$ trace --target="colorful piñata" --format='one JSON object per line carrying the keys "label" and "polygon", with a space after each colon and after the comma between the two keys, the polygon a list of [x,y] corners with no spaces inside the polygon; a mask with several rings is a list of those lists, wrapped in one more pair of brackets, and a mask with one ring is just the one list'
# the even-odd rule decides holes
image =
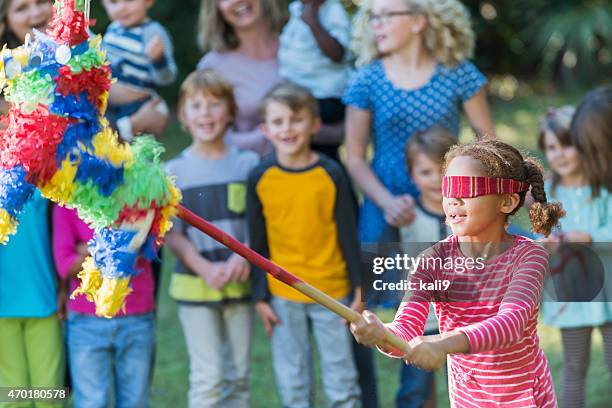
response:
{"label": "colorful pi\u00f1ata", "polygon": [[91,257],[86,260],[80,273],[81,285],[72,295],[84,294],[95,303],[98,316],[112,317],[119,311],[130,291],[129,279],[141,271],[141,262],[155,258],[163,237],[168,230],[181,198],[180,193],[159,163],[163,148],[151,137],[140,137],[131,145],[121,143],[104,118],[112,74],[100,45],[101,36],[89,36],[86,0],[57,0],[54,6],[54,16],[47,34],[35,32],[33,40],[27,39],[23,46],[13,50],[3,49],[0,55],[0,87],[11,107],[4,121],[5,130],[0,131],[0,242],[5,243],[16,231],[19,213],[37,187],[45,197],[63,206],[77,209],[80,217],[95,229],[95,236],[89,243]]}

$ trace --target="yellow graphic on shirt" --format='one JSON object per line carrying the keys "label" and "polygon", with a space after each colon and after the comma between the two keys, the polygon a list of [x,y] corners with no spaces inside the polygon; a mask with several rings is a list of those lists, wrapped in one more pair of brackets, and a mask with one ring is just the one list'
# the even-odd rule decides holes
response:
{"label": "yellow graphic on shirt", "polygon": [[227,193],[228,209],[235,213],[240,214],[244,213],[246,208],[246,187],[244,183],[229,183]]}

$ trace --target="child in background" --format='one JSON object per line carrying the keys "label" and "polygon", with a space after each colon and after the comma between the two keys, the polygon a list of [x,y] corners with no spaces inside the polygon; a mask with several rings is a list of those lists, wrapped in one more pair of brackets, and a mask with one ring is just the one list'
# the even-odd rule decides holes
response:
{"label": "child in background", "polygon": [[[433,269],[423,266],[415,271],[411,278],[417,287],[400,306],[394,321],[385,327],[372,312],[364,311],[362,320],[350,326],[359,342],[377,346],[389,356],[399,357],[416,366],[429,371],[448,364],[450,402],[456,407],[489,406],[519,406],[556,407],[556,400],[548,363],[539,344],[537,325],[540,297],[548,265],[548,255],[545,249],[528,238],[508,234],[506,229],[507,219],[520,208],[530,187],[535,203],[529,214],[534,231],[548,235],[563,213],[561,205],[547,203],[541,167],[534,159],[525,159],[515,148],[500,141],[482,141],[472,144],[454,147],[446,156],[442,189],[444,211],[453,233],[426,253],[434,262]],[[438,336],[422,336],[432,301],[443,333]],[[392,332],[408,342],[407,350],[398,350],[384,342],[385,329]],[[448,279],[453,284],[446,290],[417,289],[422,284],[432,284]],[[454,261],[449,267],[435,266],[437,259]],[[466,266],[461,272],[459,265]],[[472,266],[467,267],[470,258]]]}
{"label": "child in background", "polygon": [[[441,241],[451,234],[443,209],[442,184],[443,167],[445,154],[457,143],[456,137],[448,130],[439,126],[435,126],[425,131],[417,133],[411,137],[406,145],[405,151],[408,170],[411,177],[420,192],[420,196],[415,201],[415,217],[413,222],[399,229],[397,236],[393,241],[402,244],[408,244],[405,248],[416,256],[421,251],[433,243]],[[400,386],[396,398],[396,408],[406,408],[435,407],[435,376],[433,372],[428,372],[407,364],[402,364],[400,375]],[[434,335],[439,333],[437,320],[433,312],[432,306],[424,329],[424,335]]]}
{"label": "child in background", "polygon": [[[545,155],[552,172],[552,179],[545,183],[546,194],[560,201],[568,214],[561,222],[562,232],[548,237],[544,242],[565,243],[612,242],[612,197],[608,189],[612,182],[610,175],[601,165],[609,166],[612,161],[612,126],[610,122],[612,115],[612,89],[595,91],[586,96],[578,109],[573,122],[574,110],[571,106],[549,111],[542,119],[538,144]],[[590,302],[543,302],[544,323],[560,328],[564,353],[563,378],[563,406],[571,408],[588,406],[585,396],[585,382],[591,346],[591,335],[594,328],[599,328],[604,340],[604,353],[611,376],[612,374],[612,299],[612,294],[607,288],[604,298]],[[610,259],[601,259],[609,277]]]}
{"label": "child in background", "polygon": [[[341,99],[351,70],[348,47],[350,39],[350,19],[340,0],[295,0],[289,5],[290,17],[281,34],[278,54],[279,72],[282,78],[306,88],[317,98],[322,123],[331,125],[343,122],[345,109]],[[313,142],[313,147],[338,161],[338,147],[341,143],[327,144]]]}
{"label": "child in background", "polygon": [[[418,191],[409,177],[403,152],[408,138],[418,132],[439,124],[458,136],[461,117],[463,113],[477,135],[495,135],[486,97],[486,78],[468,59],[473,55],[474,35],[467,9],[457,0],[368,0],[363,2],[356,24],[356,35],[364,40],[355,49],[363,64],[350,81],[342,101],[347,105],[346,142],[347,167],[355,183],[365,193],[360,215],[360,235],[362,243],[372,243],[378,241],[387,224],[397,227],[408,224],[414,215],[412,211]],[[368,154],[371,141],[373,148],[373,158],[370,164]]]}
{"label": "child in background", "polygon": [[[129,141],[133,138],[130,116],[151,99],[159,99],[155,88],[172,84],[176,78],[177,68],[173,55],[173,47],[169,34],[159,23],[150,19],[147,14],[155,0],[103,0],[102,4],[112,22],[109,26],[103,38],[103,47],[106,51],[114,76],[118,80],[110,89],[108,111],[111,118],[115,121],[122,139]],[[169,115],[166,103],[162,101],[156,106],[161,115]]]}
{"label": "child in background", "polygon": [[[58,316],[58,295],[57,284],[51,251],[50,226],[50,203],[37,192],[25,206],[19,217],[20,223],[17,233],[11,237],[7,245],[0,245],[0,387],[4,388],[2,400],[9,407],[31,406],[27,401],[23,404],[9,404],[7,398],[7,388],[16,389],[46,388],[57,389],[64,386],[65,360],[61,325]],[[43,406],[49,408],[59,408],[64,406],[61,402],[49,402]],[[0,406],[5,407],[1,401]]]}
{"label": "child in background", "polygon": [[399,242],[438,242],[447,237],[451,232],[447,224],[442,204],[442,174],[445,154],[457,143],[457,138],[447,129],[439,126],[435,126],[423,132],[419,132],[412,136],[406,145],[405,152],[409,173],[420,193],[419,198],[415,200],[415,218],[413,222],[406,226],[399,228]]}
{"label": "child in background", "polygon": [[[151,375],[155,341],[154,302],[154,283],[149,262],[141,258],[136,266],[142,270],[131,282],[132,291],[126,298],[125,312],[111,319],[95,316],[95,304],[82,295],[67,300],[67,323],[65,327],[73,397],[75,407],[143,407],[149,404]],[[58,274],[69,288],[68,297],[79,285],[78,273],[82,270],[82,263],[89,256],[87,243],[93,236],[93,230],[79,218],[76,211],[54,205],[53,212],[53,253]]]}
{"label": "child in background", "polygon": [[[360,279],[360,257],[356,233],[355,214],[348,181],[340,166],[330,159],[311,150],[310,139],[320,128],[317,100],[305,89],[292,84],[282,84],[272,90],[264,100],[263,107],[265,119],[263,131],[275,147],[275,155],[260,165],[249,175],[247,195],[247,215],[252,248],[334,298],[348,303],[349,296],[354,292],[353,309],[362,310]],[[293,289],[272,279],[267,279],[265,272],[253,269],[253,297],[267,333],[272,337],[273,365],[283,407],[312,407],[314,386],[311,338],[312,333],[318,345],[325,393],[330,407],[359,407],[361,402],[349,334],[341,318]]]}
{"label": "child in background", "polygon": [[[178,262],[170,282],[170,294],[179,304],[179,315],[185,336],[190,359],[189,407],[246,407],[250,406],[249,385],[249,364],[252,329],[252,309],[250,303],[250,266],[245,260],[203,233],[177,219],[167,238],[167,244],[177,256]],[[244,243],[248,240],[245,216],[245,185],[248,173],[260,161],[256,153],[241,151],[224,143],[224,136],[236,114],[236,106],[232,85],[213,70],[202,70],[188,75],[181,87],[178,107],[181,124],[192,137],[192,145],[167,164],[168,172],[176,177],[176,185],[182,190],[184,206]]]}

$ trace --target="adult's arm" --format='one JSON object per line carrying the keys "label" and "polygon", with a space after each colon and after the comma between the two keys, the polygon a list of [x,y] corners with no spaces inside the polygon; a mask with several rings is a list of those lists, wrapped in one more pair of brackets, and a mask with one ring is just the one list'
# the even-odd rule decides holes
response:
{"label": "adult's arm", "polygon": [[160,99],[153,99],[144,104],[137,112],[130,116],[129,121],[131,125],[132,135],[137,135],[143,133],[152,134],[158,138],[162,136],[168,124],[170,118],[168,113],[161,112],[158,108],[159,104],[164,102]]}
{"label": "adult's arm", "polygon": [[345,54],[345,50],[342,44],[323,27],[319,18],[319,9],[322,2],[317,0],[304,5],[302,16],[303,21],[308,25],[322,53],[334,62],[341,62]]}
{"label": "adult's arm", "polygon": [[366,157],[370,136],[370,130],[372,117],[371,112],[348,105],[346,119],[346,147],[347,161],[346,165],[351,176],[363,193],[377,205],[382,208],[385,202],[393,198],[392,194],[388,191],[371,169]]}
{"label": "adult's arm", "polygon": [[464,111],[467,118],[478,139],[485,137],[496,137],[495,130],[488,102],[486,98],[486,90],[483,86],[478,92],[463,104]]}
{"label": "adult's arm", "polygon": [[394,196],[382,183],[374,173],[366,159],[367,149],[370,136],[371,112],[348,105],[347,109],[346,134],[347,167],[353,179],[365,194],[369,198],[384,212],[386,223],[398,227],[410,223],[414,218],[413,207],[414,203],[411,197],[407,195],[399,196]]}

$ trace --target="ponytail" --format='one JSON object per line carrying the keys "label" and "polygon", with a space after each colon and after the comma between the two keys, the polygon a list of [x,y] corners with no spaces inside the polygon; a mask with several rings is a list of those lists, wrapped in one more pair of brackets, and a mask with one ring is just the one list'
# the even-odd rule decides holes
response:
{"label": "ponytail", "polygon": [[548,203],[547,196],[544,187],[543,170],[539,162],[529,157],[524,160],[523,164],[525,171],[527,181],[531,187],[531,194],[535,201],[529,212],[530,219],[534,232],[548,236],[554,226],[558,224],[559,219],[566,215],[560,203]]}

